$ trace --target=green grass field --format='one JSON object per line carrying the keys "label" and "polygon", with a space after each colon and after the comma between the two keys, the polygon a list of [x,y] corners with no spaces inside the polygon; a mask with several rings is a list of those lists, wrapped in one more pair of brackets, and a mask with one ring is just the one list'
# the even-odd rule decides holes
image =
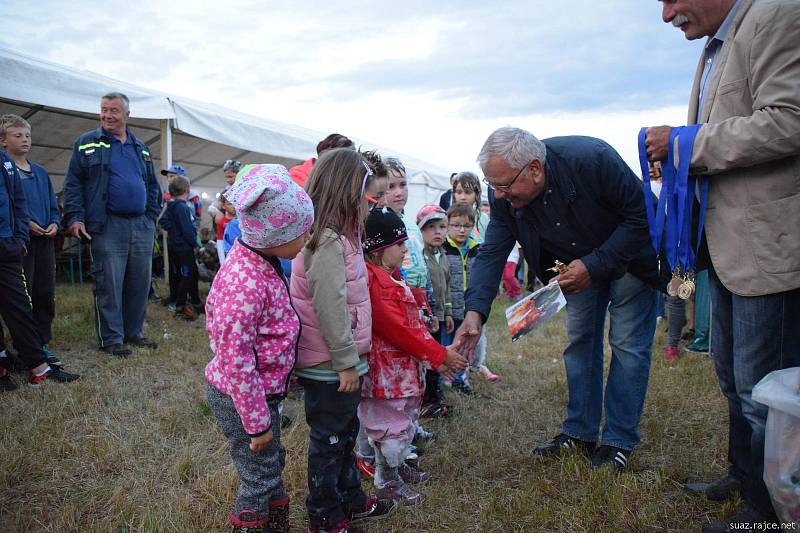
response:
{"label": "green grass field", "polygon": [[[489,365],[504,378],[498,385],[472,378],[479,397],[469,399],[447,392],[458,411],[449,419],[426,422],[438,438],[425,448],[421,465],[436,476],[422,489],[429,499],[420,506],[403,509],[371,530],[404,532],[613,531],[698,531],[701,523],[730,513],[739,502],[716,504],[687,494],[680,485],[688,480],[716,478],[726,470],[727,415],[710,360],[700,355],[683,356],[676,364],[666,364],[662,357],[664,331],[659,331],[642,425],[642,442],[633,455],[629,471],[620,475],[589,470],[587,460],[577,455],[541,461],[530,454],[533,444],[555,436],[565,412],[567,394],[563,361],[563,313],[544,328],[512,344],[506,331],[502,309],[508,302],[498,301],[489,326]],[[238,481],[225,442],[205,401],[203,367],[211,356],[202,321],[187,323],[174,318],[159,304],[149,306],[146,334],[161,344],[156,352],[137,350],[129,359],[117,360],[97,351],[92,324],[91,294],[86,284],[82,288],[58,287],[54,350],[83,379],[72,385],[47,384],[0,395],[0,532],[56,531],[224,531]],[[293,531],[304,531],[307,435],[301,402],[289,399],[285,411],[296,420],[282,435],[288,454],[284,479],[291,496]]]}

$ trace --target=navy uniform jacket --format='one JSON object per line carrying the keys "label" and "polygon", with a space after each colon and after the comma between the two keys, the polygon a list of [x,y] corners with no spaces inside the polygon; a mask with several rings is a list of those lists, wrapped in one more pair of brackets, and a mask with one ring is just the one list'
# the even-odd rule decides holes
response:
{"label": "navy uniform jacket", "polygon": [[[546,185],[542,195],[523,208],[515,209],[506,200],[495,199],[492,205],[492,215],[480,253],[473,266],[466,299],[466,311],[478,311],[484,318],[488,317],[507,258],[516,242],[520,242],[526,262],[541,280],[546,281],[555,275],[546,271],[557,259],[567,263],[575,259],[582,259],[594,282],[606,283],[619,278],[628,272],[655,287],[661,287],[657,257],[650,240],[642,183],[611,146],[598,138],[570,136],[542,140],[547,148],[545,165]],[[544,236],[540,231],[542,208],[548,209],[548,216],[558,218],[558,226],[548,227]]]}
{"label": "navy uniform jacket", "polygon": [[27,207],[23,190],[17,168],[5,152],[0,151],[0,190],[0,260],[20,259],[29,241],[29,235]]}
{"label": "navy uniform jacket", "polygon": [[[107,216],[107,195],[110,171],[111,138],[101,127],[80,136],[75,143],[63,187],[64,199],[64,227],[68,227],[74,222],[83,222],[89,234],[104,232]],[[146,145],[138,139],[128,130],[127,134],[133,142],[140,157],[138,161],[142,177],[145,183],[147,197],[145,215],[155,223],[160,213],[161,191],[154,169],[150,152]]]}

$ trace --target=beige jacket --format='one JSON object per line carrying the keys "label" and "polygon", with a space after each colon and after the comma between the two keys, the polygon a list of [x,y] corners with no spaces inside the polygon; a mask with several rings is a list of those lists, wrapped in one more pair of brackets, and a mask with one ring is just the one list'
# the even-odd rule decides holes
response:
{"label": "beige jacket", "polygon": [[[721,49],[706,90],[706,99],[700,122],[704,123],[696,138],[692,160],[692,170],[709,177],[709,195],[705,229],[711,259],[720,280],[733,293],[745,296],[768,295],[800,287],[800,3],[796,0],[743,0],[729,33]],[[694,123],[697,113],[700,79],[703,67],[701,58],[694,81],[689,110],[689,123]]]}

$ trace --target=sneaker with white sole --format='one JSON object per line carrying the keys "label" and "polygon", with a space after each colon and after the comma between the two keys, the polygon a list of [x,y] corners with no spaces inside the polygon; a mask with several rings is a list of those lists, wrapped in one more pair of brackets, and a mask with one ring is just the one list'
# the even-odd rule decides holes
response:
{"label": "sneaker with white sole", "polygon": [[28,377],[29,384],[36,387],[46,380],[55,381],[61,383],[65,383],[72,382],[80,378],[80,375],[67,372],[58,366],[52,366],[43,374],[37,376],[34,372],[29,372]]}

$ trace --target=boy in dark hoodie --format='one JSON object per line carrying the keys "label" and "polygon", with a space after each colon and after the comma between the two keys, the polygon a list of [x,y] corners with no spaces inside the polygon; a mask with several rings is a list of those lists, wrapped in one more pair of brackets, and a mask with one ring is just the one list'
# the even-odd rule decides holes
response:
{"label": "boy in dark hoodie", "polygon": [[160,221],[161,227],[168,232],[168,247],[171,275],[176,276],[178,280],[176,298],[176,316],[192,321],[197,318],[200,301],[198,285],[199,277],[194,250],[199,247],[194,206],[189,200],[189,181],[186,177],[178,175],[169,183],[169,192],[173,200],[168,206]]}

